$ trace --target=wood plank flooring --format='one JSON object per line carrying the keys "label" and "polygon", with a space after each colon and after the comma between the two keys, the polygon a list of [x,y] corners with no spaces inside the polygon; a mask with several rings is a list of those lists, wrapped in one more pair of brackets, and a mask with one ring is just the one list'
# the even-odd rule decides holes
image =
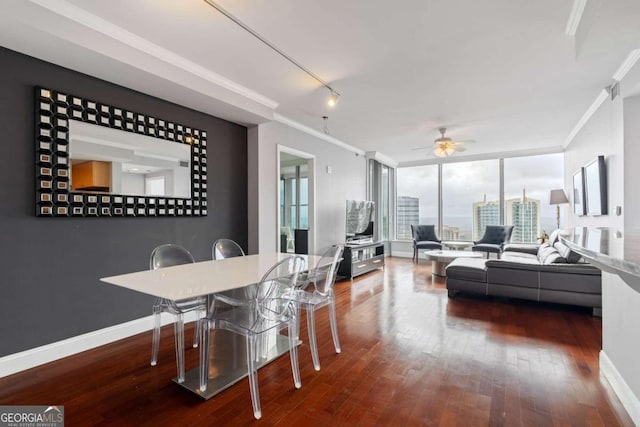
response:
{"label": "wood plank flooring", "polygon": [[[149,366],[151,332],[146,333],[0,379],[0,404],[64,404],[67,426],[183,426],[244,425],[357,426],[629,426],[633,424],[604,378],[599,375],[598,354],[601,348],[601,319],[592,317],[589,310],[566,306],[460,295],[448,300],[443,279],[432,280],[430,264],[423,261],[417,266],[407,259],[389,258],[385,270],[370,273],[353,281],[337,282],[338,317],[342,354],[334,354],[326,309],[317,314],[318,341],[322,371],[314,371],[306,338],[306,323],[303,319],[299,357],[303,388],[294,389],[288,357],[284,356],[258,371],[263,417],[259,422],[253,419],[247,379],[242,381],[209,401],[203,401],[170,382],[175,375],[172,327],[163,328],[158,366]],[[188,370],[198,365],[198,349],[187,348],[186,361]],[[185,330],[188,342],[192,337],[193,324]]]}

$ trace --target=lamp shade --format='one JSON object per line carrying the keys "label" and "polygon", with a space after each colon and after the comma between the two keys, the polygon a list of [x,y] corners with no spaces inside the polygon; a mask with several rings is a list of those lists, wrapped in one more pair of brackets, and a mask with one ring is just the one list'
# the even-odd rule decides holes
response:
{"label": "lamp shade", "polygon": [[551,190],[550,195],[550,199],[549,203],[552,205],[556,205],[560,204],[569,203],[569,201],[563,189],[554,189],[556,190]]}

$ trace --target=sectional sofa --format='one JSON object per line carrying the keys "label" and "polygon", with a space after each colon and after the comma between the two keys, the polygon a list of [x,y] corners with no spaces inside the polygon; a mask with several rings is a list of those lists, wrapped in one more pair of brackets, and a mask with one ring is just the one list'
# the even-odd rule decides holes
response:
{"label": "sectional sofa", "polygon": [[460,291],[486,295],[490,295],[591,307],[594,315],[600,316],[602,300],[601,293],[601,274],[600,270],[584,261],[579,254],[572,251],[559,240],[559,231],[555,230],[551,235],[548,243],[540,245],[506,245],[501,259],[458,258],[450,263],[446,269],[446,285],[449,297],[455,297]]}

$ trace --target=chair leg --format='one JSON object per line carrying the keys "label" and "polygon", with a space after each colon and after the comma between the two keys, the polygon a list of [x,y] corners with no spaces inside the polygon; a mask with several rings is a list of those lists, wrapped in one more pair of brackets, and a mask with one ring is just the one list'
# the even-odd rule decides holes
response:
{"label": "chair leg", "polygon": [[288,331],[290,350],[290,356],[293,376],[295,388],[297,389],[301,388],[301,379],[299,370],[298,357],[298,346],[297,339],[294,337],[298,336],[297,325],[298,321],[293,317],[288,323]]}
{"label": "chair leg", "polygon": [[200,345],[199,343],[200,351],[200,390],[204,392],[207,388],[209,373],[209,351],[210,329],[210,325],[207,318],[203,318],[199,320],[200,338]]}
{"label": "chair leg", "polygon": [[196,310],[196,322],[194,335],[193,344],[192,343],[193,348],[197,348],[198,346],[199,341],[199,337],[201,333],[201,323],[198,321],[206,315],[206,313],[205,309],[200,308]]}
{"label": "chair leg", "polygon": [[159,304],[153,305],[153,323],[154,323],[152,339],[152,347],[151,366],[155,366],[157,363],[158,354],[160,338],[161,316],[161,308],[162,308]]}
{"label": "chair leg", "polygon": [[247,358],[247,362],[248,372],[250,391],[254,416],[256,419],[260,419],[262,415],[261,410],[256,365],[255,361],[256,343],[256,335],[250,334],[246,336]]}
{"label": "chair leg", "polygon": [[184,315],[180,313],[176,315],[176,320],[174,324],[175,343],[176,353],[177,368],[178,378],[178,383],[184,382],[185,373],[184,350]]}
{"label": "chair leg", "polygon": [[318,352],[315,330],[315,311],[313,306],[308,306],[306,312],[307,310],[307,321],[309,341],[311,350],[313,364],[316,371],[320,371],[320,366]]}
{"label": "chair leg", "polygon": [[331,327],[332,336],[336,353],[341,353],[341,347],[339,341],[337,325],[337,321],[335,304],[335,300],[333,297],[329,304],[330,325]]}

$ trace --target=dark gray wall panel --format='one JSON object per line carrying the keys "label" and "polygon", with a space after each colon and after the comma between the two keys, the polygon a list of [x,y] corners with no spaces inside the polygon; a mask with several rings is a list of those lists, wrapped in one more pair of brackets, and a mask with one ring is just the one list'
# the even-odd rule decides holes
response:
{"label": "dark gray wall panel", "polygon": [[[11,51],[0,48],[0,189],[0,348],[0,357],[134,319],[150,314],[153,297],[122,289],[100,282],[100,277],[147,269],[149,253],[157,245],[170,242],[182,245],[189,249],[197,260],[210,259],[210,247],[215,238],[230,237],[247,249],[247,131],[244,127]],[[36,218],[34,214],[35,186],[34,165],[34,87],[39,85],[208,131],[208,217],[149,218]]]}

